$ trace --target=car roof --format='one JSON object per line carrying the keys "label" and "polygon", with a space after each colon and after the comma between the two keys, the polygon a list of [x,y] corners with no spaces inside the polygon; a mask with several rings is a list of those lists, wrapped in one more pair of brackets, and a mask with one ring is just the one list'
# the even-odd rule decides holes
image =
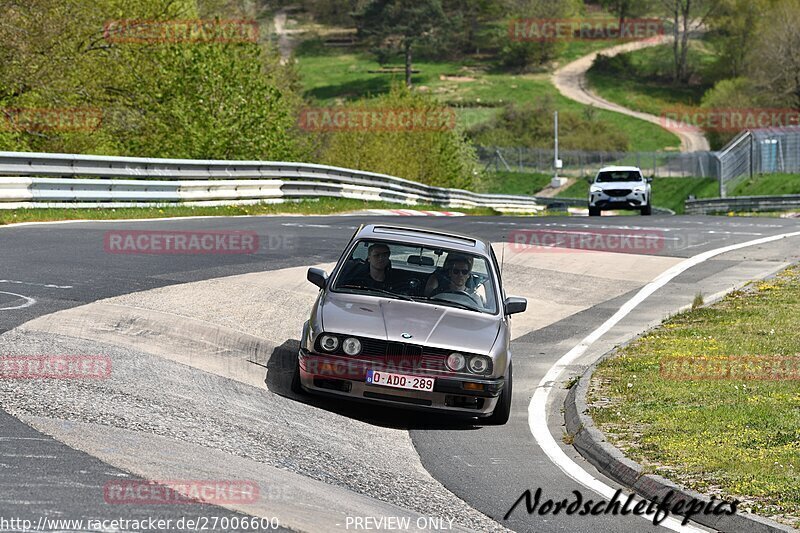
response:
{"label": "car roof", "polygon": [[615,171],[637,171],[641,172],[641,169],[639,167],[631,166],[608,166],[600,169],[598,172]]}
{"label": "car roof", "polygon": [[490,242],[472,236],[428,228],[387,224],[370,224],[361,227],[355,236],[356,239],[370,239],[422,245],[434,247],[444,247],[475,254],[488,255],[490,247]]}

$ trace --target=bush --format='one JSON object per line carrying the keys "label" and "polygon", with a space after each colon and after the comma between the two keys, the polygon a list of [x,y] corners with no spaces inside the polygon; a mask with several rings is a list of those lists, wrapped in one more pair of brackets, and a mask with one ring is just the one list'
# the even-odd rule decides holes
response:
{"label": "bush", "polygon": [[[321,163],[361,170],[387,174],[434,186],[470,189],[479,173],[475,152],[460,130],[445,126],[437,130],[379,131],[364,129],[360,131],[337,131],[323,134],[315,159]],[[404,110],[409,109],[434,115],[453,112],[428,96],[414,93],[400,84],[395,84],[387,94],[349,104],[345,109],[381,109]]]}
{"label": "bush", "polygon": [[[751,81],[745,78],[735,78],[720,81],[711,89],[706,92],[702,99],[701,107],[705,109],[745,109],[757,106],[756,92]],[[713,151],[720,149],[737,135],[740,131],[714,131],[706,130],[706,136]]]}
{"label": "bush", "polygon": [[[536,148],[552,148],[554,133],[553,114],[554,107],[549,99],[544,98],[536,102],[523,105],[509,104],[493,122],[478,125],[469,132],[470,138],[477,144],[488,146],[522,146]],[[597,118],[592,108],[588,108],[583,114],[564,110],[559,113],[559,145],[561,149],[616,151],[628,150],[629,140],[627,135],[610,124]]]}

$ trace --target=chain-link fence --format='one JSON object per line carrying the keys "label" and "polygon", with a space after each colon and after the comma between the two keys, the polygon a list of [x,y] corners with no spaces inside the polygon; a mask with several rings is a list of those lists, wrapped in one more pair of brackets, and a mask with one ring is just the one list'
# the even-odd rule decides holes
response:
{"label": "chain-link fence", "polygon": [[777,129],[764,129],[744,131],[735,138],[717,155],[719,168],[720,186],[720,195],[724,196],[742,181],[755,175],[775,173],[800,173],[800,127],[788,127]]}
{"label": "chain-link fence", "polygon": [[[558,152],[564,166],[558,173],[563,176],[593,176],[602,166],[619,165],[628,165],[640,167],[645,175],[657,177],[709,177],[718,178],[715,152],[672,153],[668,152],[607,152],[567,150]],[[538,173],[552,173],[554,166],[554,150],[518,147],[495,147],[477,146],[478,155],[485,168],[497,171],[501,170]]]}

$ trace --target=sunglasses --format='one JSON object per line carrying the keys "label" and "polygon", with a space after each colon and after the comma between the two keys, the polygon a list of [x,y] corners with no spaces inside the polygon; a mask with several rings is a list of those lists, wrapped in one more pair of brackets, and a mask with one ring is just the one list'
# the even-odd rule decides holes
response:
{"label": "sunglasses", "polygon": [[452,268],[451,271],[455,274],[460,274],[465,275],[470,273],[470,269],[464,269]]}

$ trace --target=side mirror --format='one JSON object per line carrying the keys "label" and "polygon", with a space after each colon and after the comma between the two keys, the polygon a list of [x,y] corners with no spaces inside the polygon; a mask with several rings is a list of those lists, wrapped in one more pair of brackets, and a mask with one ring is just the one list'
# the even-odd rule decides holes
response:
{"label": "side mirror", "polygon": [[653,178],[652,177],[648,177],[647,179],[646,177],[646,181],[647,183],[651,183],[653,182]]}
{"label": "side mirror", "polygon": [[317,286],[321,289],[325,288],[327,284],[328,276],[324,270],[316,268],[309,268],[307,275],[307,279],[312,283]]}
{"label": "side mirror", "polygon": [[590,176],[585,176],[584,179],[586,182],[590,184],[594,182],[594,177]]}
{"label": "side mirror", "polygon": [[505,315],[510,315],[523,312],[527,309],[527,301],[525,298],[517,297],[507,297],[504,304]]}

